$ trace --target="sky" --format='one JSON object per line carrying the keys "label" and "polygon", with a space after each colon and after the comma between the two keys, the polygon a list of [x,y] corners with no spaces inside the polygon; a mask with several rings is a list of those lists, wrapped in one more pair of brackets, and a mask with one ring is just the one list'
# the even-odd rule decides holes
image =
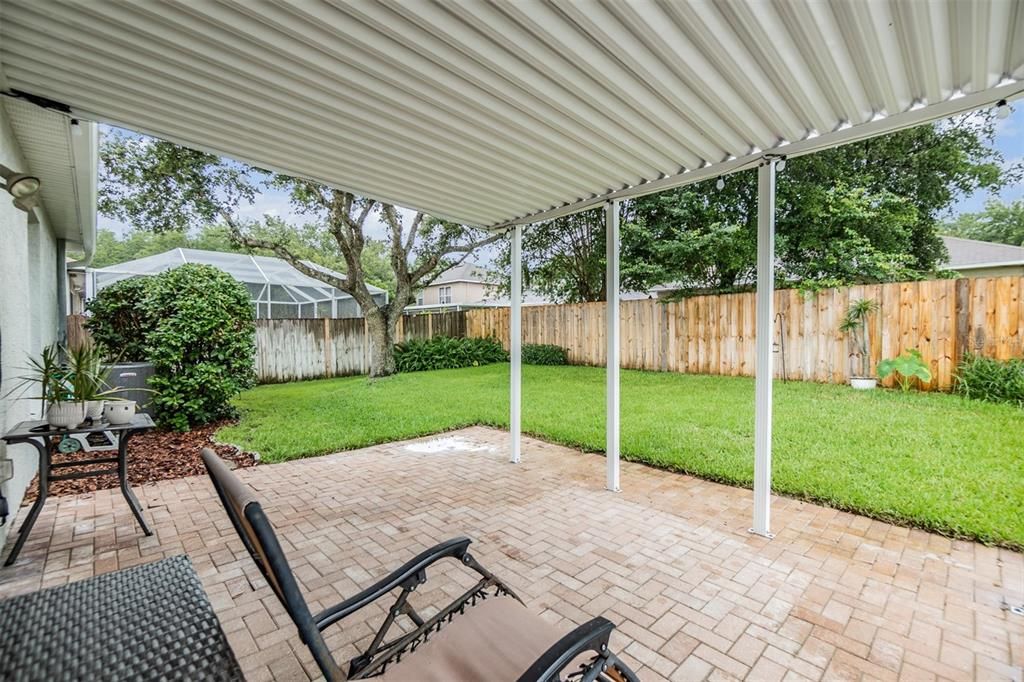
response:
{"label": "sky", "polygon": [[[1008,164],[1024,162],[1024,101],[1017,104],[1009,117],[997,122],[995,145],[1005,158]],[[242,219],[259,219],[266,215],[278,217],[297,224],[304,222],[305,218],[297,214],[291,208],[286,191],[266,188],[251,205],[244,205],[238,210]],[[989,198],[997,198],[1005,202],[1024,198],[1024,182],[1018,182],[1003,189],[998,195],[982,190],[961,198],[950,210],[951,217],[962,213],[981,211]],[[111,229],[120,235],[130,230],[129,226],[101,215],[98,227]],[[385,236],[385,228],[378,220],[371,218],[371,224],[366,225],[368,236],[379,238]],[[403,211],[406,220],[411,219],[412,211]],[[101,131],[106,130],[108,126],[101,126]]]}
{"label": "sky", "polygon": [[[1016,103],[1008,119],[997,120],[995,146],[1004,156],[1007,164],[1024,163],[1024,99]],[[995,194],[983,190],[962,198],[950,209],[953,215],[983,210],[986,199],[993,198],[1008,202],[1024,198],[1024,182],[1019,182],[1004,188],[1002,192]]]}

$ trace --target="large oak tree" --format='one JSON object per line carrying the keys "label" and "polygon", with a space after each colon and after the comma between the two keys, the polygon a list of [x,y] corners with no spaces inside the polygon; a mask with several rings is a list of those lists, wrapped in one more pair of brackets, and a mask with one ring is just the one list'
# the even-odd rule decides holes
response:
{"label": "large oak tree", "polygon": [[[247,248],[273,253],[304,274],[351,295],[363,311],[370,337],[371,356],[370,377],[380,377],[395,373],[394,347],[397,325],[406,307],[414,301],[416,292],[465,259],[475,250],[503,238],[502,234],[437,220],[419,212],[405,220],[399,208],[314,182],[272,173],[165,141],[114,133],[105,136],[101,148],[100,212],[140,229],[158,233],[191,231],[216,222],[224,225],[231,240]],[[294,210],[308,218],[311,225],[333,241],[344,267],[345,277],[335,277],[308,263],[279,224],[277,232],[238,217],[238,207],[251,202],[264,187],[286,192]],[[383,242],[393,274],[394,294],[387,304],[378,304],[371,295],[365,258],[374,238],[367,230],[378,221],[383,224]]]}

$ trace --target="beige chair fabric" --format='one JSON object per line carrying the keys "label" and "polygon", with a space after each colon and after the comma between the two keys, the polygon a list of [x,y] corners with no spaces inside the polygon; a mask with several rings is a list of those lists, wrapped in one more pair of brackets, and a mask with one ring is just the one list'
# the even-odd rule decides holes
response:
{"label": "beige chair fabric", "polygon": [[389,666],[381,679],[386,682],[513,682],[565,634],[510,597],[498,596],[489,598],[467,609],[464,614],[458,615],[412,654],[404,656],[398,664]]}

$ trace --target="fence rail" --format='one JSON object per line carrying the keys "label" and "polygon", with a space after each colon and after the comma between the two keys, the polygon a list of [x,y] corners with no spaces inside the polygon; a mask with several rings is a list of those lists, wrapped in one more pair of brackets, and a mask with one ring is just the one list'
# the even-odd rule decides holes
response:
{"label": "fence rail", "polygon": [[[870,318],[871,366],[908,348],[918,348],[934,373],[929,389],[950,389],[957,361],[967,350],[1002,359],[1024,355],[1024,277],[1003,277],[897,283],[824,290],[807,297],[794,289],[775,292],[775,376],[796,380],[845,383],[859,366],[859,358],[838,326],[850,302],[862,298],[876,299],[881,309]],[[740,376],[753,376],[756,340],[754,292],[713,296],[700,296],[670,303],[648,300],[621,303],[621,362],[625,368]],[[364,320],[318,320],[258,320],[257,325],[257,373],[263,383],[367,373],[369,359]],[[551,343],[568,348],[570,363],[601,366],[605,363],[604,303],[523,307],[524,343]],[[398,340],[447,336],[496,337],[509,347],[509,308],[483,308],[466,311],[405,317],[399,330]]]}

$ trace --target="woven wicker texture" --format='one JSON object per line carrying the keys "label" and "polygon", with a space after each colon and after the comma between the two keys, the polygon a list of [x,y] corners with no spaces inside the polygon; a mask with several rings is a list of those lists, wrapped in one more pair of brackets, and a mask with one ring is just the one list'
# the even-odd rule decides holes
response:
{"label": "woven wicker texture", "polygon": [[239,680],[243,677],[195,571],[186,555],[164,560],[41,591],[0,601],[0,679],[13,681],[60,680]]}

